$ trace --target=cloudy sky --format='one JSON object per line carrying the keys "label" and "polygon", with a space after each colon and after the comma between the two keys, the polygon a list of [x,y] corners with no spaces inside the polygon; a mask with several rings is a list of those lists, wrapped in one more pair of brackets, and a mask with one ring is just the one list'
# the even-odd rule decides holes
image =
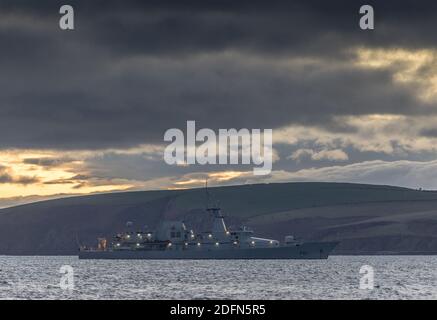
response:
{"label": "cloudy sky", "polygon": [[[226,1],[18,1],[0,0],[0,207],[62,195],[115,191],[197,187],[203,184],[206,176],[213,185],[292,181],[339,181],[396,185],[416,188],[437,189],[437,14],[437,3],[433,1],[323,1]],[[209,165],[169,166],[163,161],[164,133],[168,128],[185,128],[187,120],[195,120],[198,128],[273,128],[274,156],[273,172],[266,176],[253,176],[251,165],[217,166]],[[68,2],[75,9],[75,31],[62,31],[59,27],[59,7]],[[375,11],[375,29],[364,31],[359,28],[359,7],[364,4],[373,4]]]}

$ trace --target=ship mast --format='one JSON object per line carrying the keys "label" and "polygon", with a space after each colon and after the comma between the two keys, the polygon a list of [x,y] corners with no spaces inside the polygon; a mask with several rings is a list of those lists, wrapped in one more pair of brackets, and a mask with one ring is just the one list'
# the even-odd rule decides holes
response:
{"label": "ship mast", "polygon": [[211,204],[211,196],[208,190],[208,181],[206,178],[205,188],[207,200],[206,211],[211,214],[213,215],[213,219],[212,232],[217,235],[222,234],[226,234],[228,230],[224,221],[224,216],[222,215],[220,207],[219,208],[218,202],[214,203]]}

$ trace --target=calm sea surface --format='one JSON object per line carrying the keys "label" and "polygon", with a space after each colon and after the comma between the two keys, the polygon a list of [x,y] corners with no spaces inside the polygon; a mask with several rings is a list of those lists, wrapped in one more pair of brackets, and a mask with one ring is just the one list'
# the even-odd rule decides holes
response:
{"label": "calm sea surface", "polygon": [[[245,261],[241,260],[229,261],[103,261],[95,260],[85,261],[72,257],[22,257],[0,256],[0,299],[437,299],[437,256],[333,256],[326,260],[314,261],[292,260]],[[362,265],[371,265],[374,270],[374,290],[359,289],[361,275],[359,271]],[[61,278],[60,267],[69,264],[74,270],[74,290],[61,290]],[[63,283],[69,285],[68,276]]]}

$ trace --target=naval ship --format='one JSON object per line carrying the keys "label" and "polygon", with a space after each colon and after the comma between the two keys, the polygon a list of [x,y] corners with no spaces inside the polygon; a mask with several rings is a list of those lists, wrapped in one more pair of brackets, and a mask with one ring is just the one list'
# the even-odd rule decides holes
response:
{"label": "naval ship", "polygon": [[116,235],[109,245],[105,238],[98,238],[98,248],[90,248],[80,247],[79,254],[79,259],[326,259],[338,243],[334,242],[304,242],[296,240],[293,236],[286,236],[282,243],[278,240],[255,237],[252,230],[243,226],[236,230],[227,229],[220,207],[216,206],[207,206],[206,210],[208,214],[212,215],[212,225],[210,230],[198,233],[188,229],[183,221],[163,221],[155,231],[127,232]]}

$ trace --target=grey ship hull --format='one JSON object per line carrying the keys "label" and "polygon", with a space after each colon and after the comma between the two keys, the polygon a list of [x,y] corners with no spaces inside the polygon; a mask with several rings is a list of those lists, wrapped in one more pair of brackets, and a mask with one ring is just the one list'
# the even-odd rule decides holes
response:
{"label": "grey ship hull", "polygon": [[327,259],[330,254],[337,244],[337,242],[310,242],[295,246],[284,246],[272,248],[258,248],[236,249],[204,250],[118,250],[96,251],[79,251],[79,259],[155,259],[159,260],[166,259],[191,259],[195,260],[214,259]]}

